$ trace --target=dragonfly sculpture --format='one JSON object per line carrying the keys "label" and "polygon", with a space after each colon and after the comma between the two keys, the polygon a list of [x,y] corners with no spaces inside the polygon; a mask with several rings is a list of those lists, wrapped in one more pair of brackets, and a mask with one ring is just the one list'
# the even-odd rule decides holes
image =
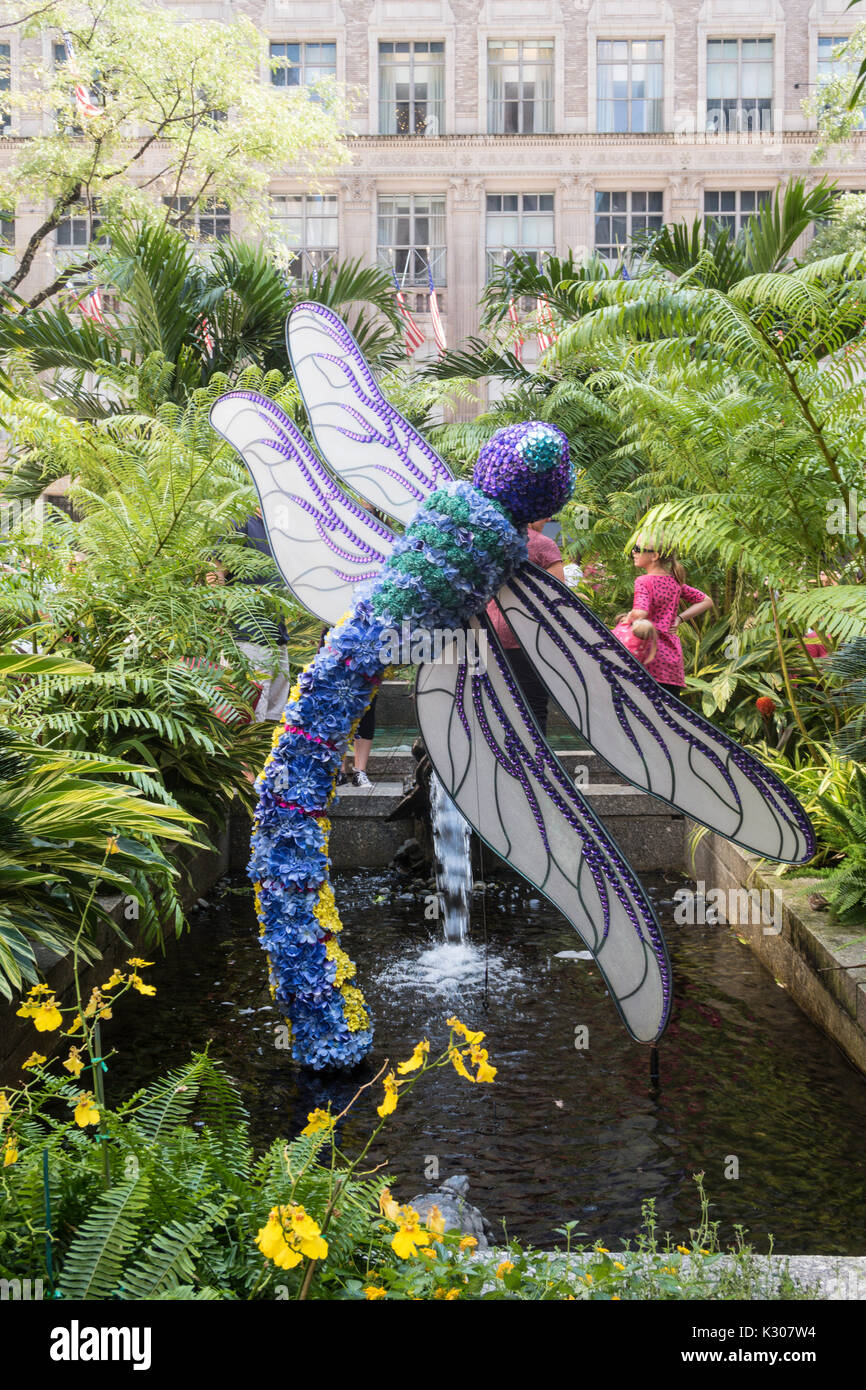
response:
{"label": "dragonfly sculpture", "polygon": [[[646,1043],[659,1039],[670,1015],[672,983],[668,953],[653,908],[624,856],[546,742],[484,611],[493,597],[546,686],[579,735],[630,782],[744,848],[771,859],[800,863],[814,854],[813,827],[789,789],[754,757],[660,686],[576,595],[527,560],[526,525],[559,510],[575,486],[566,437],[541,421],[506,427],[483,446],[471,482],[455,480],[442,459],[380,392],[369,366],[345,324],[326,306],[307,302],[295,308],[286,326],[289,355],[318,453],[272,400],[248,390],[227,392],[211,408],[211,425],[243,458],[254,480],[275,561],[295,599],[331,627],[323,644],[292,690],[272,751],[259,780],[250,869],[273,995],[290,1024],[294,1059],[311,1068],[355,1065],[371,1047],[373,1031],[352,962],[339,943],[340,922],[328,876],[329,806],[344,750],[386,671],[393,634],[473,633],[475,642],[448,641],[438,658],[419,664],[415,694],[418,723],[432,763],[448,794],[482,839],[550,900],[572,924],[593,957],[632,1037]],[[340,487],[336,479],[403,528],[397,534]]]}

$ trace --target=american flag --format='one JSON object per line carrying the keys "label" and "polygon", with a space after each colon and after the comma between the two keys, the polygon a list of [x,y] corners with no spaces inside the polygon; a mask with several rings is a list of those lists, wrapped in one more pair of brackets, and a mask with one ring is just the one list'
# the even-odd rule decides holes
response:
{"label": "american flag", "polygon": [[95,285],[84,299],[80,301],[79,308],[82,316],[91,321],[104,325],[105,321],[103,315],[100,289]]}
{"label": "american flag", "polygon": [[429,289],[429,306],[434,336],[440,355],[444,354],[447,349],[446,336],[439,309],[438,302],[428,255],[427,269]]}
{"label": "american flag", "polygon": [[71,37],[68,33],[63,31],[63,40],[70,70],[74,79],[74,93],[76,105],[80,114],[90,118],[95,117],[101,114],[100,108],[93,102],[90,92],[77,78],[77,65]]}
{"label": "american flag", "polygon": [[524,343],[524,339],[520,331],[519,322],[516,307],[513,298],[509,299],[508,315],[515,329],[515,334],[513,344],[513,352],[518,361],[522,362],[522,355]]}
{"label": "american flag", "polygon": [[554,327],[552,312],[545,296],[538,296],[536,307],[537,337],[539,354],[545,351],[556,341],[558,336]]}
{"label": "american flag", "polygon": [[425,341],[424,335],[408,308],[395,271],[392,272],[394,279],[398,306],[405,325],[404,332],[404,344],[407,355],[411,356]]}
{"label": "american flag", "polygon": [[198,321],[198,328],[201,333],[204,344],[209,356],[213,356],[215,345],[208,320],[203,314]]}

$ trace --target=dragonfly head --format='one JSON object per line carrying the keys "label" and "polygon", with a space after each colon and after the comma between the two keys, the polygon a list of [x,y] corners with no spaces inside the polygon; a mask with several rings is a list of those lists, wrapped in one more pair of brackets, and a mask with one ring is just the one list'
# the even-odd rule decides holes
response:
{"label": "dragonfly head", "polygon": [[502,428],[481,449],[473,474],[473,483],[485,495],[505,508],[515,525],[519,527],[557,512],[570,495],[574,485],[574,470],[570,460],[567,436],[559,429],[538,420]]}

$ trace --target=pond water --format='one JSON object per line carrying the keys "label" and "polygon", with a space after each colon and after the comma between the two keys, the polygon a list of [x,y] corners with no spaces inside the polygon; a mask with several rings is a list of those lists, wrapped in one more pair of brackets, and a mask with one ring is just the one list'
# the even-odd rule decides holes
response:
{"label": "pond water", "polygon": [[[591,961],[580,959],[581,943],[569,926],[524,884],[501,877],[474,895],[469,939],[446,946],[438,923],[424,920],[424,886],[412,891],[389,873],[345,872],[334,876],[348,949],[375,1020],[376,1044],[369,1063],[350,1076],[301,1073],[275,1045],[276,1014],[270,1002],[250,894],[242,883],[212,892],[210,904],[194,914],[192,931],[149,970],[156,998],[127,997],[106,1030],[105,1046],[119,1049],[106,1078],[109,1099],[120,1099],[212,1040],[211,1050],[240,1082],[258,1143],[295,1134],[314,1105],[341,1107],[387,1058],[396,1064],[425,1036],[433,1054],[447,1043],[449,1014],[484,1032],[497,1076],[493,1085],[469,1085],[449,1067],[426,1077],[390,1118],[372,1161],[385,1161],[397,1197],[404,1202],[457,1172],[469,1175],[472,1199],[498,1229],[504,1219],[509,1234],[548,1247],[564,1220],[613,1247],[638,1231],[642,1198],[654,1197],[660,1227],[682,1239],[699,1214],[692,1174],[701,1171],[725,1240],[740,1222],[757,1250],[766,1250],[768,1232],[781,1253],[862,1254],[866,1249],[866,1082],[726,927],[675,925],[673,892],[689,881],[673,873],[641,875],[664,925],[676,975],[674,1015],[659,1050],[659,1083],[650,1083],[649,1050],[630,1041]],[[341,1141],[350,1152],[362,1145],[374,1124],[382,1086],[377,1082],[343,1124]],[[588,1027],[588,1049],[574,1047],[580,1025]]]}

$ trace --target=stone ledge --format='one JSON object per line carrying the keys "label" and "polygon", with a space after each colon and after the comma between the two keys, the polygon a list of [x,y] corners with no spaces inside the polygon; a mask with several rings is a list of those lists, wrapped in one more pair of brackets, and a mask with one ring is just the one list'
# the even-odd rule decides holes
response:
{"label": "stone ledge", "polygon": [[[811,909],[805,899],[821,883],[820,879],[775,876],[769,863],[745,852],[713,833],[704,834],[691,858],[686,834],[686,870],[700,880],[723,889],[746,887],[780,894],[782,909],[781,932],[762,922],[730,922],[736,933],[789,992],[801,1009],[833,1040],[860,1071],[866,1073],[866,968],[859,964],[866,960],[866,925],[843,926],[828,919],[828,914]],[[688,832],[698,828],[689,820]]]}

